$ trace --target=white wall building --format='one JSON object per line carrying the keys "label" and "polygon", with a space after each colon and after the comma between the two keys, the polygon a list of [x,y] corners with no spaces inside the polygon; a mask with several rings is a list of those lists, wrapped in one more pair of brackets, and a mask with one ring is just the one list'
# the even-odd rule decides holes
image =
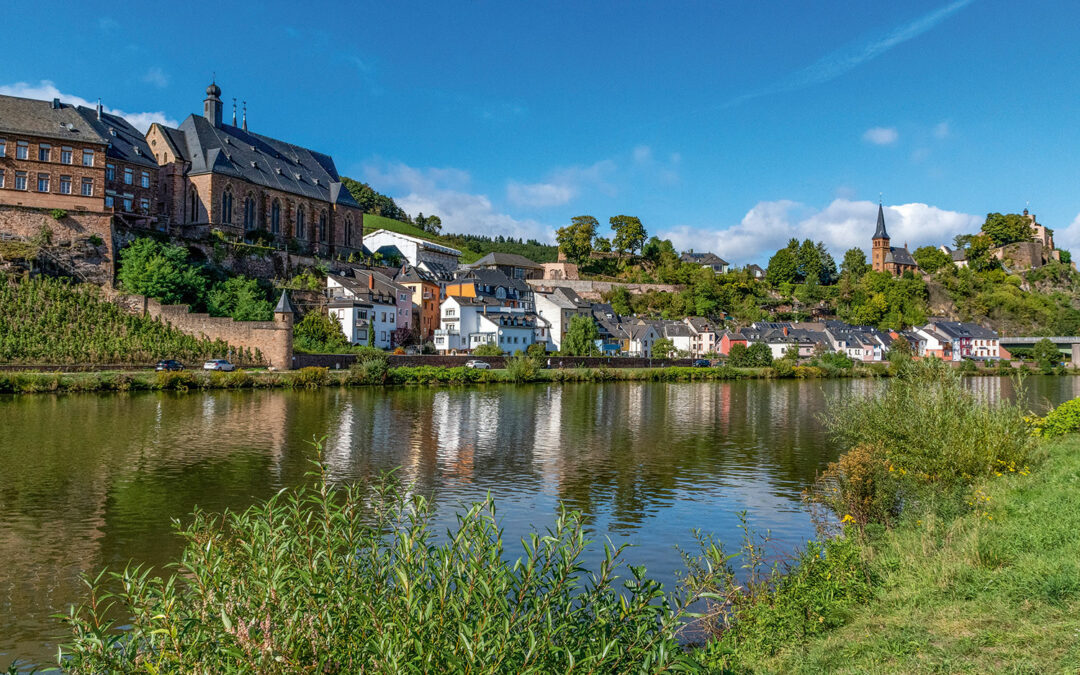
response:
{"label": "white wall building", "polygon": [[452,271],[458,268],[458,260],[461,254],[459,250],[420,238],[380,229],[365,236],[363,242],[365,247],[374,252],[385,247],[395,247],[410,265],[419,267],[423,263],[428,263],[422,267],[426,268],[434,265]]}
{"label": "white wall building", "polygon": [[[328,310],[331,317],[337,319],[350,343],[388,349],[394,346],[395,333],[401,326],[398,319],[399,313],[400,293],[394,287],[398,285],[382,283],[374,274],[368,274],[364,280],[352,279],[331,274],[327,276]],[[369,324],[373,324],[375,343],[368,345]],[[408,299],[408,291],[399,286]],[[408,317],[411,322],[411,299]]]}
{"label": "white wall building", "polygon": [[537,313],[550,325],[550,343],[554,351],[561,349],[562,341],[574,316],[583,316],[592,321],[592,304],[582,299],[573,289],[562,287],[557,287],[548,292],[538,290],[533,294]]}
{"label": "white wall building", "polygon": [[456,353],[469,352],[486,343],[496,344],[506,353],[512,354],[518,351],[525,351],[530,345],[538,342],[546,345],[550,337],[549,323],[539,316],[522,308],[502,306],[494,299],[450,296],[441,303],[440,328],[435,331],[434,342],[436,349],[441,353]]}

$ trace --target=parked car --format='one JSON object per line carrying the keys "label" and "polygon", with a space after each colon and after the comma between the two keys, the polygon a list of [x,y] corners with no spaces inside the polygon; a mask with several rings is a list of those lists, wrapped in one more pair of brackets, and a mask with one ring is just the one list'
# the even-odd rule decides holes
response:
{"label": "parked car", "polygon": [[170,359],[165,360],[161,360],[156,364],[155,369],[157,371],[180,371],[184,370],[184,365],[178,361]]}
{"label": "parked car", "polygon": [[482,369],[490,369],[491,365],[485,361],[475,360],[471,360],[465,363],[465,368]]}
{"label": "parked car", "polygon": [[692,367],[711,367],[711,362],[707,359],[697,359],[692,362]]}
{"label": "parked car", "polygon": [[203,369],[210,371],[223,371],[227,372],[236,370],[235,365],[224,359],[215,359],[207,361],[203,364]]}

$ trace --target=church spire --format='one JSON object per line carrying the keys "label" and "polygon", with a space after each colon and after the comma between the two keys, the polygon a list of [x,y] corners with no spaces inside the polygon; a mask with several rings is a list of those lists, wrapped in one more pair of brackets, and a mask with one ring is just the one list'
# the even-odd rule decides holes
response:
{"label": "church spire", "polygon": [[884,239],[888,240],[889,236],[886,230],[883,210],[883,206],[879,201],[879,207],[876,230],[873,236],[873,239]]}

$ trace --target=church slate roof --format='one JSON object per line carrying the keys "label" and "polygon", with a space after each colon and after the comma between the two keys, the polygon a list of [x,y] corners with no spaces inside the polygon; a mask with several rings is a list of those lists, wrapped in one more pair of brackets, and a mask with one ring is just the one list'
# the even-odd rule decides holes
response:
{"label": "church slate roof", "polygon": [[886,231],[882,204],[879,203],[879,210],[877,218],[877,223],[876,230],[873,236],[873,239],[889,239],[889,235]]}
{"label": "church slate roof", "polygon": [[80,115],[108,144],[106,156],[145,167],[157,169],[158,165],[144,135],[124,118],[103,112],[99,120],[96,110],[81,105],[77,110]]}
{"label": "church slate roof", "polygon": [[[231,176],[258,185],[309,198],[356,208],[360,207],[342,183],[332,159],[327,155],[226,124],[216,128],[202,115],[191,115],[178,128],[187,147],[183,157],[192,163],[188,175],[212,173]],[[170,133],[170,139],[180,138],[179,134]]]}
{"label": "church slate roof", "polygon": [[906,248],[896,247],[890,247],[889,251],[885,258],[885,263],[894,263],[899,265],[912,266],[918,267],[916,262]]}
{"label": "church slate roof", "polygon": [[503,266],[518,267],[536,269],[543,269],[541,265],[523,256],[517,254],[496,252],[491,252],[467,267],[476,268],[490,266]]}

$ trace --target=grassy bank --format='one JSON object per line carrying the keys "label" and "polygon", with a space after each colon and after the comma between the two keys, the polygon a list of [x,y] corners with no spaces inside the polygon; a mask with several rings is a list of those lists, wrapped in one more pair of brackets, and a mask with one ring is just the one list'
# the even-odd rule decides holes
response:
{"label": "grassy bank", "polygon": [[[812,368],[781,375],[773,368],[681,368],[628,368],[528,369],[526,373],[512,368],[486,370],[427,366],[386,368],[367,368],[362,364],[347,370],[334,371],[323,368],[306,368],[295,371],[274,372],[262,370],[241,370],[230,373],[195,371],[160,373],[149,371],[115,371],[70,373],[56,372],[22,372],[0,373],[0,394],[65,393],[134,391],[193,391],[219,389],[245,389],[341,387],[361,386],[438,385],[635,381],[711,381],[789,377],[829,377],[828,373]],[[858,368],[833,375],[839,377],[869,377],[887,375],[887,369]]]}
{"label": "grassy bank", "polygon": [[1080,667],[1080,521],[1080,502],[1075,498],[1080,479],[1080,437],[1074,435],[1044,444],[1037,453],[1043,458],[1032,472],[1003,472],[979,483],[972,494],[978,496],[970,511],[952,520],[931,516],[915,519],[868,539],[862,548],[865,560],[881,574],[873,599],[852,611],[849,622],[836,630],[800,644],[787,645],[777,656],[744,659],[739,666],[749,672],[1004,672],[1023,673],[1076,672]]}

